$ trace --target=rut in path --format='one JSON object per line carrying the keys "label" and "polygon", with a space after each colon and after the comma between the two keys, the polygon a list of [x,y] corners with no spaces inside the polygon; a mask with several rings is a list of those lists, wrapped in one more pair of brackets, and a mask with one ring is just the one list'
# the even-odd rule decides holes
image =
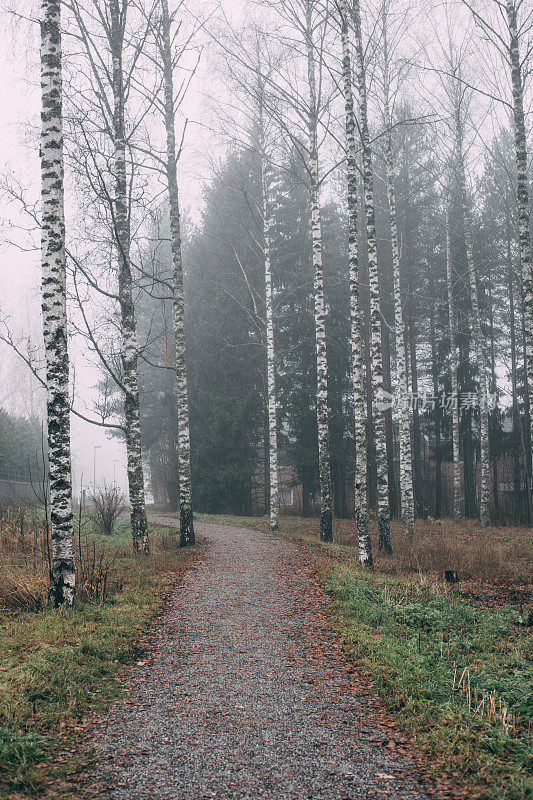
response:
{"label": "rut in path", "polygon": [[[136,666],[128,683],[128,700],[117,705],[106,718],[96,738],[96,753],[101,762],[95,779],[104,795],[111,798],[193,800],[204,798],[311,798],[315,800],[383,798],[418,800],[427,797],[417,785],[413,764],[384,747],[388,735],[374,727],[370,698],[355,690],[350,666],[324,612],[325,599],[306,573],[301,549],[278,536],[230,526],[198,525],[205,551],[186,574],[152,636],[152,647],[145,660]],[[158,518],[153,521],[175,524],[175,520]]]}

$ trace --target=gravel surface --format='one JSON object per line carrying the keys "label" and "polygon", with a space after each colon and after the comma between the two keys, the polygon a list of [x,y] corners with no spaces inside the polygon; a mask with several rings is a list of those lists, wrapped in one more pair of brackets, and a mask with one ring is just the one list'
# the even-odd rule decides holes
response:
{"label": "gravel surface", "polygon": [[[416,800],[427,797],[417,784],[421,779],[412,760],[397,753],[397,744],[374,713],[371,690],[366,696],[326,614],[327,600],[302,549],[280,537],[237,527],[197,524],[204,543],[204,555],[194,562],[151,632],[148,654],[134,667],[126,686],[128,699],[116,704],[97,731],[95,748],[99,763],[95,779],[101,793],[110,798],[193,800],[204,798],[311,798],[315,800],[389,798]],[[153,522],[176,525],[175,518],[152,517]]]}

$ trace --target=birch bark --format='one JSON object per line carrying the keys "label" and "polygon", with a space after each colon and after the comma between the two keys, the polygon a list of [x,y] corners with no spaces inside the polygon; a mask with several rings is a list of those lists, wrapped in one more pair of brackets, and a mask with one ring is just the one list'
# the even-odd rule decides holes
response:
{"label": "birch bark", "polygon": [[170,212],[171,245],[173,264],[173,319],[175,343],[178,449],[178,462],[180,505],[180,546],[189,546],[195,543],[193,516],[190,450],[189,411],[186,358],[186,350],[181,233],[179,195],[177,177],[177,157],[175,133],[174,94],[168,0],[161,0],[162,14],[162,44],[161,51],[164,75],[164,112],[166,132],[167,158],[167,178]]}
{"label": "birch bark", "polygon": [[265,285],[266,335],[267,373],[268,443],[268,472],[269,476],[268,493],[268,504],[270,520],[270,531],[276,531],[279,527],[278,448],[277,433],[277,394],[276,389],[272,275],[271,264],[271,228],[269,170],[265,116],[265,81],[261,72],[261,52],[259,38],[256,43],[257,73],[258,146],[261,163],[261,207],[263,232],[263,250]]}
{"label": "birch bark", "polygon": [[400,395],[399,411],[400,477],[401,504],[405,526],[405,535],[410,541],[414,535],[414,508],[413,477],[407,372],[400,276],[400,253],[398,239],[396,212],[396,203],[394,181],[394,166],[391,137],[389,133],[386,150],[387,192],[389,211],[393,264],[393,282],[395,317],[395,335],[398,378],[398,388]]}
{"label": "birch bark", "polygon": [[265,148],[265,141],[262,114],[260,115],[261,179],[263,214],[263,238],[265,286],[266,320],[268,419],[269,453],[269,497],[270,531],[278,530],[279,524],[278,458],[277,431],[277,402],[275,370],[274,324],[273,319],[273,297],[271,263],[271,251],[270,238],[271,223],[269,205],[268,169]]}
{"label": "birch bark", "polygon": [[446,269],[450,346],[451,355],[450,359],[451,369],[452,407],[452,437],[453,459],[453,483],[454,495],[453,516],[455,524],[460,525],[462,517],[462,500],[460,454],[459,445],[460,437],[458,391],[458,368],[456,323],[451,265],[451,241],[450,218],[450,198],[448,189],[446,199],[445,223],[446,245]]}
{"label": "birch bark", "polygon": [[310,158],[309,158],[314,286],[315,328],[317,363],[317,409],[319,468],[321,499],[320,537],[325,541],[332,541],[332,518],[331,479],[329,445],[329,421],[327,387],[328,374],[325,329],[325,308],[323,278],[322,238],[319,193],[318,124],[316,70],[314,50],[311,0],[306,1],[306,33],[307,67],[309,90],[309,104],[308,127],[310,147]]}
{"label": "birch bark", "polygon": [[[435,442],[435,513],[434,515],[437,519],[441,517],[442,501],[442,459],[441,436],[442,407],[439,402],[435,402],[433,418]],[[433,385],[433,397],[439,398],[439,369],[436,336],[436,290],[434,277],[432,275],[429,287],[432,299],[430,306],[430,331],[431,353],[431,369]]]}
{"label": "birch bark", "polygon": [[414,507],[413,478],[408,391],[407,370],[401,290],[400,269],[400,251],[398,239],[394,177],[395,172],[392,142],[392,122],[389,97],[389,71],[386,23],[384,18],[383,31],[384,78],[384,111],[385,123],[388,129],[386,144],[386,160],[387,192],[391,238],[393,269],[393,285],[395,320],[395,339],[398,377],[399,407],[400,481],[401,505],[406,538],[411,541],[414,536]]}
{"label": "birch bark", "polygon": [[50,599],[54,606],[73,603],[75,590],[75,571],[72,500],[70,438],[69,366],[67,341],[65,235],[62,106],[62,58],[60,12],[60,0],[43,0],[41,10],[41,193],[42,211],[41,236],[43,329],[46,359],[48,453],[51,521],[52,561]]}
{"label": "birch bark", "polygon": [[465,239],[474,335],[479,386],[480,420],[480,451],[481,473],[480,502],[480,522],[486,526],[490,525],[490,515],[489,511],[490,487],[489,432],[488,389],[484,348],[480,314],[476,274],[474,259],[470,218],[470,211],[468,207],[467,191],[462,142],[462,128],[458,108],[455,112],[457,172],[464,223]]}
{"label": "birch bark", "polygon": [[133,546],[134,550],[149,554],[148,528],[145,505],[144,480],[141,447],[136,329],[133,298],[130,253],[131,237],[128,204],[128,190],[126,164],[125,114],[124,83],[122,57],[126,11],[120,8],[118,0],[108,0],[111,24],[110,35],[112,62],[114,168],[115,188],[114,211],[115,235],[118,253],[118,282],[123,343],[122,362],[125,395],[124,406],[126,426],[127,465]]}
{"label": "birch bark", "polygon": [[[517,171],[518,229],[522,281],[527,381],[529,397],[533,397],[533,275],[528,177],[527,144],[524,110],[522,67],[520,57],[516,2],[512,0],[507,0],[506,8],[509,32],[509,53],[511,65],[511,73],[513,100],[513,114],[515,141],[515,152]],[[528,454],[528,470],[531,475],[531,449]],[[533,414],[531,420],[531,441],[533,441]]]}
{"label": "birch bark", "polygon": [[363,378],[363,357],[361,335],[361,312],[359,292],[358,236],[357,221],[358,216],[356,151],[355,134],[356,125],[354,107],[350,45],[348,31],[348,20],[346,0],[339,0],[342,49],[342,62],[345,108],[345,127],[347,168],[347,201],[348,209],[351,340],[353,379],[353,391],[355,426],[355,477],[354,486],[355,516],[357,525],[360,563],[372,567],[372,555],[367,497],[367,452],[364,385]]}
{"label": "birch bark", "polygon": [[383,362],[381,348],[381,318],[378,265],[372,161],[368,120],[365,71],[362,41],[360,5],[358,0],[354,0],[353,9],[357,79],[359,98],[360,126],[363,152],[363,178],[370,292],[371,316],[372,378],[375,408],[375,438],[378,484],[378,516],[379,548],[392,553],[390,533],[390,516],[384,407],[383,376]]}
{"label": "birch bark", "polygon": [[[512,400],[513,436],[513,466],[514,488],[516,499],[516,524],[520,521],[530,524],[529,515],[529,498],[530,494],[527,445],[526,438],[523,433],[518,404],[517,369],[518,364],[516,328],[515,321],[514,269],[511,246],[512,240],[511,226],[509,208],[506,208],[506,248],[507,270],[507,283],[510,320],[510,344]],[[520,456],[521,449],[524,455],[525,474],[528,496],[526,500],[526,508],[522,509],[522,503],[518,501],[521,497]],[[527,395],[527,383],[525,389]]]}

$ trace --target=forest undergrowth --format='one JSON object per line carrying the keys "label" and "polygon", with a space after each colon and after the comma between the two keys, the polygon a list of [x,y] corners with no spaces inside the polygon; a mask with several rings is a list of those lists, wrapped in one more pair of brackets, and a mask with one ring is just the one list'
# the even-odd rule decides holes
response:
{"label": "forest undergrowth", "polygon": [[[371,514],[372,545],[375,568],[382,573],[407,577],[419,576],[441,581],[446,570],[457,571],[459,580],[454,589],[462,595],[481,604],[522,608],[533,607],[533,542],[530,528],[510,527],[491,527],[489,531],[474,520],[465,520],[459,528],[449,519],[416,520],[416,533],[412,544],[405,539],[403,524],[395,520],[391,522],[393,553],[389,555],[378,550],[377,519]],[[349,557],[356,553],[358,544],[355,522],[351,519],[333,519],[334,545],[322,545],[318,540],[319,528],[317,519],[282,515],[280,522],[280,532],[286,537],[305,541],[313,546],[319,544],[332,554]],[[257,530],[269,531],[269,517],[240,517],[221,515],[197,514],[199,520],[251,527]]]}
{"label": "forest undergrowth", "polygon": [[112,537],[96,533],[91,519],[84,518],[77,533],[78,594],[73,608],[52,609],[47,603],[47,532],[42,514],[18,509],[5,512],[0,522],[0,611],[2,616],[0,642],[0,798],[52,797],[57,798],[70,795],[66,778],[79,768],[79,742],[99,713],[121,694],[120,673],[140,652],[139,641],[150,619],[157,611],[167,591],[185,571],[196,551],[180,550],[174,530],[159,527],[151,529],[151,555],[133,557],[128,522],[120,519]]}

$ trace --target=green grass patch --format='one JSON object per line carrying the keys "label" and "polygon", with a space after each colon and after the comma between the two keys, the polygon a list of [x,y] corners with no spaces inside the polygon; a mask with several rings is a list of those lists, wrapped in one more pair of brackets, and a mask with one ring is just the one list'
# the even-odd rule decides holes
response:
{"label": "green grass patch", "polygon": [[42,737],[34,733],[17,731],[12,729],[0,728],[0,775],[5,772],[15,771],[20,774],[28,765],[33,763],[43,755],[43,741]]}
{"label": "green grass patch", "polygon": [[[73,754],[73,760],[61,759],[55,764],[54,754],[58,747],[65,747],[61,735],[85,716],[105,709],[115,699],[122,696],[118,672],[138,654],[137,642],[159,606],[168,583],[186,570],[195,550],[179,550],[175,534],[159,528],[151,536],[152,554],[148,557],[132,555],[126,525],[120,524],[114,537],[95,537],[96,555],[103,551],[110,564],[109,585],[112,589],[106,603],[77,600],[73,608],[56,610],[46,606],[38,611],[21,610],[3,614],[0,635],[0,797],[39,796],[51,780],[67,776],[79,754]],[[70,746],[79,738],[76,732],[70,739]]]}
{"label": "green grass patch", "polygon": [[370,673],[399,720],[413,732],[416,742],[432,752],[447,769],[481,790],[486,797],[522,800],[533,797],[531,771],[533,764],[529,723],[533,715],[533,671],[531,667],[532,641],[527,628],[519,625],[516,611],[475,608],[459,597],[440,588],[377,574],[365,574],[356,566],[338,564],[329,567],[327,587],[333,599],[345,646],[352,657]]}

